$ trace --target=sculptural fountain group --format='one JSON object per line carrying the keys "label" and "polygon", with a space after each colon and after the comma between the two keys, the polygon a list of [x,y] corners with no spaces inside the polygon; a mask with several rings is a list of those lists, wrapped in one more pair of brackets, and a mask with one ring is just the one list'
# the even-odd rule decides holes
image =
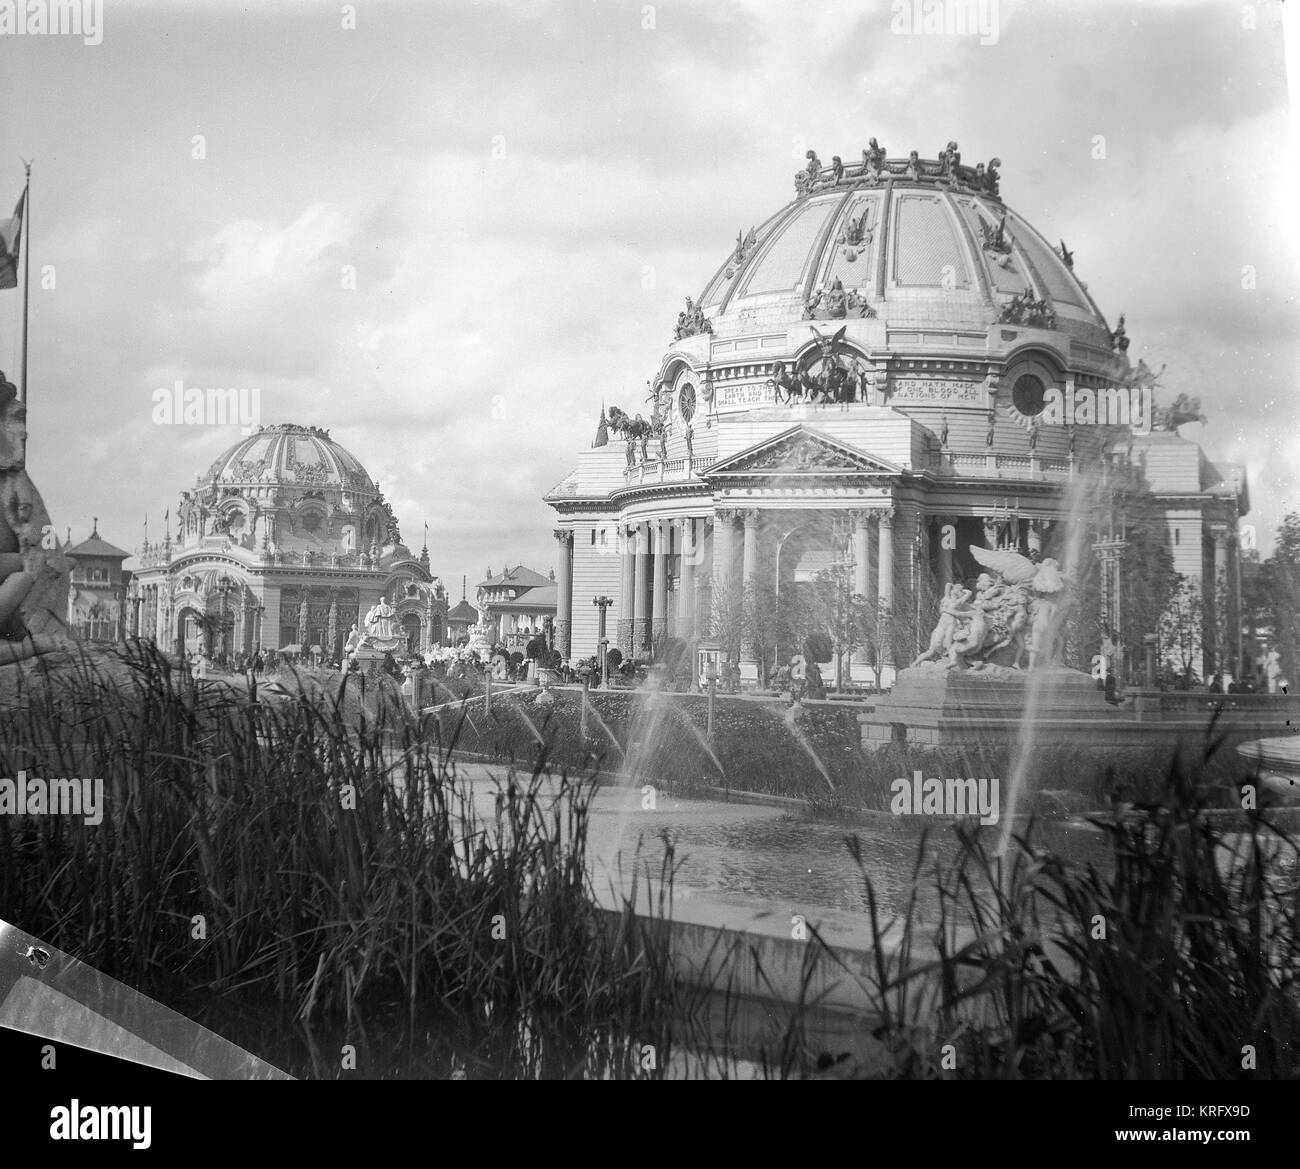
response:
{"label": "sculptural fountain group", "polygon": [[987,571],[979,575],[974,590],[957,583],[946,584],[938,621],[932,632],[928,648],[913,661],[911,669],[931,662],[938,669],[964,668],[992,674],[999,666],[1017,671],[1027,662],[1029,669],[1060,663],[1060,628],[1067,583],[1056,560],[1050,558],[1039,560],[1006,550],[991,550],[971,545],[970,552]]}

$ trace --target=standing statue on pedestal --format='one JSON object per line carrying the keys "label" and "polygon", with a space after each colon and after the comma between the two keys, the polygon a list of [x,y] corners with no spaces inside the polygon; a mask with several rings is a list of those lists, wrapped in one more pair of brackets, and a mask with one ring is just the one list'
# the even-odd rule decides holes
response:
{"label": "standing statue on pedestal", "polygon": [[17,399],[17,388],[0,373],[0,664],[21,660],[69,644],[64,619],[67,603],[69,563],[59,550],[48,512],[25,470],[26,406]]}
{"label": "standing statue on pedestal", "polygon": [[365,619],[367,636],[375,642],[388,642],[394,640],[394,611],[385,598],[381,596],[379,600],[367,613]]}

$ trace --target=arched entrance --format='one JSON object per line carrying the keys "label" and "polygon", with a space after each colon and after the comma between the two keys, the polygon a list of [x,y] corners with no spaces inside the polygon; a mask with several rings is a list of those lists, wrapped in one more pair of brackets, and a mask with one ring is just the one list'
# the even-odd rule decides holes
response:
{"label": "arched entrance", "polygon": [[[830,518],[817,516],[797,524],[781,538],[777,549],[776,580],[778,639],[778,662],[787,664],[794,653],[802,653],[810,635],[818,633],[829,635],[835,626],[834,602],[836,595],[834,584],[836,571],[843,571],[836,552]],[[819,662],[825,674],[828,660]]]}
{"label": "arched entrance", "polygon": [[400,619],[399,625],[405,638],[405,649],[408,654],[419,654],[421,647],[421,622],[417,613],[406,613]]}
{"label": "arched entrance", "polygon": [[177,613],[176,638],[179,649],[184,653],[195,656],[202,650],[210,654],[211,648],[208,641],[209,631],[204,615],[191,605],[185,605]]}

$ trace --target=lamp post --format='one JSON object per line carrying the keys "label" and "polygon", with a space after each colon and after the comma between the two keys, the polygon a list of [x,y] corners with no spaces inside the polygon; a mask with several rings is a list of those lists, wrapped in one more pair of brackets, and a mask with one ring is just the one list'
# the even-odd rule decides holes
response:
{"label": "lamp post", "polygon": [[710,658],[706,674],[708,686],[707,724],[706,731],[708,739],[712,743],[714,731],[714,708],[718,675],[717,667],[715,659]]}
{"label": "lamp post", "polygon": [[593,605],[599,609],[598,624],[598,651],[601,687],[605,689],[607,682],[606,661],[608,640],[606,632],[607,609],[613,604],[613,600],[604,594],[592,598]]}

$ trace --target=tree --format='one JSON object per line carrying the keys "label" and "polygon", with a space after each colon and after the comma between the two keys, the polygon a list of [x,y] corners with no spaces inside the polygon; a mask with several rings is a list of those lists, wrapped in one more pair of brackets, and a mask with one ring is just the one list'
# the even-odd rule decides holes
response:
{"label": "tree", "polygon": [[1167,661],[1172,660],[1178,668],[1178,679],[1181,688],[1187,688],[1198,680],[1193,664],[1201,651],[1204,616],[1204,600],[1197,582],[1186,576],[1179,575],[1171,598],[1159,621],[1160,654]]}
{"label": "tree", "polygon": [[1254,598],[1272,626],[1272,643],[1279,653],[1284,676],[1293,680],[1300,674],[1300,561],[1300,513],[1288,513],[1278,529],[1273,555],[1264,562],[1259,572],[1257,593]]}
{"label": "tree", "polygon": [[872,608],[867,598],[851,592],[847,565],[838,565],[820,572],[803,590],[803,603],[797,617],[805,635],[820,634],[826,638],[837,661],[837,674],[842,682],[842,663],[850,658],[854,651],[869,645],[873,632]]}
{"label": "tree", "polygon": [[713,636],[719,641],[724,659],[733,663],[751,659],[759,663],[764,673],[774,658],[779,647],[789,643],[790,636],[789,605],[779,604],[775,587],[767,582],[766,575],[759,580],[745,584],[733,575],[722,586],[711,588],[710,620]]}
{"label": "tree", "polygon": [[1143,639],[1146,634],[1159,631],[1161,618],[1178,586],[1179,576],[1175,571],[1164,512],[1156,499],[1147,491],[1131,493],[1126,499],[1126,545],[1121,558],[1121,646],[1124,663],[1131,669],[1140,669],[1144,658]]}

